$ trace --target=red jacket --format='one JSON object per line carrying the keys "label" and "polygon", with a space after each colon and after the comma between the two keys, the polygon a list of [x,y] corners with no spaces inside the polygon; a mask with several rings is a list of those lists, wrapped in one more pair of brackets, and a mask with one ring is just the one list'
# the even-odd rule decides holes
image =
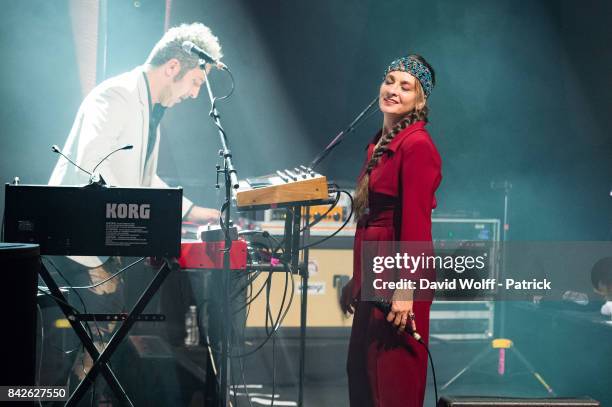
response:
{"label": "red jacket", "polygon": [[[365,241],[431,242],[431,214],[436,205],[435,193],[441,181],[441,158],[430,136],[425,128],[425,122],[419,121],[409,126],[395,136],[389,144],[388,148],[370,174],[369,191],[369,213],[359,221],[355,237],[354,252],[354,270],[355,288],[359,289],[361,282],[361,244]],[[362,174],[373,152],[376,143],[381,135],[380,131],[368,146],[367,155]]]}

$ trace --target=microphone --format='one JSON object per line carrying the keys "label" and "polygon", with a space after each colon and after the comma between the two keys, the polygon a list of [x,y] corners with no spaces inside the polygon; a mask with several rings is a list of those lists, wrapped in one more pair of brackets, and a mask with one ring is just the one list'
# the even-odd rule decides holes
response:
{"label": "microphone", "polygon": [[212,56],[192,42],[190,41],[183,41],[182,46],[183,50],[188,53],[194,55],[208,63],[215,65],[220,69],[227,69],[227,66],[218,60],[212,57]]}
{"label": "microphone", "polygon": [[[374,306],[380,310],[385,316],[386,317],[389,313],[391,310],[391,303],[387,301],[383,300],[376,300],[374,301],[373,302]],[[407,332],[418,342],[422,344],[424,344],[423,340],[420,334],[416,331],[409,330],[409,326],[406,326],[406,332]]]}
{"label": "microphone", "polygon": [[86,173],[90,176],[92,176],[92,173],[84,169],[78,165],[62,152],[57,145],[52,145],[51,148],[52,151],[60,155],[70,162],[72,164],[82,171]]}
{"label": "microphone", "polygon": [[94,172],[95,174],[96,169],[109,157],[118,151],[125,150],[129,150],[133,149],[133,145],[125,145],[125,146],[118,148],[112,151],[108,154],[93,168],[91,176],[92,174],[92,177]]}

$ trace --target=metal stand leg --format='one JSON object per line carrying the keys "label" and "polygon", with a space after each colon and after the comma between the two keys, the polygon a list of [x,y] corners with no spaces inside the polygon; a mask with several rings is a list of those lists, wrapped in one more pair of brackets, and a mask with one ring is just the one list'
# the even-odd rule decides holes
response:
{"label": "metal stand leg", "polygon": [[[102,371],[105,377],[108,376],[103,372],[108,371],[112,375],[107,363],[119,345],[127,335],[136,320],[135,316],[140,315],[148,304],[153,296],[158,290],[165,279],[172,269],[177,267],[175,262],[172,263],[166,258],[164,266],[160,269],[134,306],[128,317],[114,334],[102,353],[98,354],[94,344],[90,338],[86,336],[84,343],[91,355],[94,362],[92,367],[85,377],[79,384],[76,389],[67,402],[65,406],[73,406],[78,403],[92,384],[97,375]],[[129,405],[133,405],[127,396],[114,375],[113,374],[112,379],[107,378],[108,383],[116,394]],[[81,324],[81,328],[84,333],[84,329]],[[88,349],[91,347],[94,353]]]}
{"label": "metal stand leg", "polygon": [[[303,407],[303,388],[305,377],[305,355],[307,319],[307,306],[309,279],[309,272],[308,268],[309,262],[309,249],[306,247],[309,240],[310,229],[306,226],[304,233],[303,245],[305,248],[303,252],[303,261],[304,267],[300,271],[302,288],[301,293],[300,336],[299,386],[298,397],[298,407]],[[305,216],[307,225],[310,220],[310,208],[307,207]],[[298,226],[298,234],[299,232],[299,224]]]}
{"label": "metal stand leg", "polygon": [[471,362],[462,369],[452,378],[441,387],[440,390],[444,390],[448,387],[460,377],[473,367],[477,363],[491,352],[491,349],[485,349],[479,353]]}
{"label": "metal stand leg", "polygon": [[[94,344],[92,339],[88,335],[83,322],[76,319],[73,309],[69,305],[54,279],[44,265],[42,265],[39,274],[49,289],[53,297],[71,325],[74,331],[93,360],[99,360],[101,356]],[[99,363],[99,368],[112,391],[119,397],[125,405],[134,406],[120,383],[106,362]],[[67,404],[70,403],[70,399]]]}
{"label": "metal stand leg", "polygon": [[227,315],[228,320],[224,321],[222,329],[223,335],[221,346],[221,360],[219,374],[220,372],[220,388],[219,390],[220,398],[219,402],[221,407],[228,407],[230,404],[230,392],[229,386],[231,383],[230,371],[231,367],[230,349],[231,343],[231,328],[233,317],[229,303],[229,287],[230,277],[229,273],[224,271],[222,277],[223,294],[222,309],[224,314]]}
{"label": "metal stand leg", "polygon": [[[300,249],[301,206],[297,206],[287,209],[287,216],[285,220],[285,245],[284,250],[285,256],[285,260],[290,262],[293,274],[299,274],[301,278],[300,326],[299,372],[298,387],[298,407],[303,407],[303,391],[305,375],[305,343],[307,323],[308,272],[308,249],[304,249],[303,269],[300,269],[299,255]],[[307,242],[309,235],[309,231],[306,227],[304,237],[304,242]],[[308,211],[306,217],[306,222],[308,222]]]}
{"label": "metal stand leg", "polygon": [[[511,344],[503,348],[509,348],[512,353],[517,356],[520,361],[526,368],[545,389],[550,395],[554,396],[556,395],[554,391],[543,378],[533,367],[517,348],[508,339],[503,339],[503,341],[507,341]],[[444,390],[469,370],[477,363],[497,348],[494,346],[480,352],[471,362],[462,369],[452,378],[441,387],[441,390]],[[497,341],[502,341],[502,339],[497,339],[492,342],[493,344]]]}
{"label": "metal stand leg", "polygon": [[532,365],[528,361],[517,348],[513,346],[511,350],[519,359],[523,364],[535,378],[547,391],[551,396],[556,396],[556,394],[552,388],[548,384],[538,372],[536,372]]}

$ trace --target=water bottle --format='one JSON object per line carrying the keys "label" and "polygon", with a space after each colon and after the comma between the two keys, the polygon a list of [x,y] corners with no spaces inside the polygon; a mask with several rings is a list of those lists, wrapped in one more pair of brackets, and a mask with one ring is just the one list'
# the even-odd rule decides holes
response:
{"label": "water bottle", "polygon": [[189,309],[185,315],[185,326],[186,334],[184,342],[186,346],[195,346],[199,345],[200,338],[199,331],[197,314],[197,310],[195,305],[190,305]]}

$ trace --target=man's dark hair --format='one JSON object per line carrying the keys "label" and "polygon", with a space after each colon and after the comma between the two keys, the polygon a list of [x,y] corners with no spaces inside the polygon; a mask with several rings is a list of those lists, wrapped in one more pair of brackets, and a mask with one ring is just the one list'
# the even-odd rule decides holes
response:
{"label": "man's dark hair", "polygon": [[591,271],[591,280],[594,288],[599,289],[600,283],[607,287],[612,287],[612,257],[605,257],[596,262]]}

